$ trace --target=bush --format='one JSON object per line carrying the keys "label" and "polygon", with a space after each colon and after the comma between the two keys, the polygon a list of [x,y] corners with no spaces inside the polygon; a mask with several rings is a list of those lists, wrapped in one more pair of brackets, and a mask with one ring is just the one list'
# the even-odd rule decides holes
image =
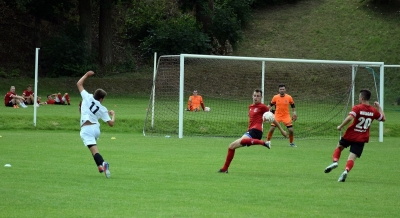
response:
{"label": "bush", "polygon": [[142,55],[146,57],[151,57],[155,51],[160,55],[171,54],[191,53],[198,54],[206,54],[210,48],[210,40],[207,34],[203,33],[200,26],[196,23],[195,18],[190,15],[182,14],[181,16],[160,22],[154,28],[149,30],[149,34],[141,43],[139,47],[142,52]]}

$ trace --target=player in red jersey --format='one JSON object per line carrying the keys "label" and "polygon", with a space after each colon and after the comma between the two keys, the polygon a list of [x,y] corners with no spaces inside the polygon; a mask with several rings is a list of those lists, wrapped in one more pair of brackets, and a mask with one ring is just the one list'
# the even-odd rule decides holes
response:
{"label": "player in red jersey", "polygon": [[344,135],[340,140],[333,154],[333,163],[325,168],[324,172],[329,173],[338,166],[338,162],[340,158],[341,153],[344,148],[350,147],[350,153],[344,171],[341,175],[338,180],[340,182],[345,182],[347,175],[354,166],[354,162],[358,156],[359,159],[363,151],[364,145],[366,143],[368,143],[370,134],[369,133],[370,126],[373,120],[376,120],[384,122],[385,120],[385,116],[383,110],[378,102],[374,102],[375,108],[370,105],[369,101],[372,93],[368,90],[364,89],[360,91],[359,98],[359,104],[354,106],[342,123],[336,129],[341,130],[342,128],[353,120],[352,124],[348,127]]}
{"label": "player in red jersey", "polygon": [[32,90],[32,86],[30,85],[28,85],[26,90],[24,90],[22,96],[25,100],[24,101],[25,104],[33,104],[34,100],[34,94]]}
{"label": "player in red jersey", "polygon": [[24,99],[22,96],[18,96],[15,92],[15,86],[11,86],[9,92],[7,92],[4,98],[4,102],[6,107],[10,107],[19,108],[18,105],[18,103],[21,107],[26,108],[28,107],[24,104]]}
{"label": "player in red jersey", "polygon": [[[226,160],[224,166],[217,172],[224,173],[228,173],[228,169],[232,160],[233,160],[236,149],[246,146],[248,147],[252,145],[261,145],[267,147],[269,150],[270,148],[269,144],[267,144],[262,140],[261,140],[263,132],[263,114],[270,110],[267,106],[261,103],[262,91],[256,88],[253,93],[253,104],[250,105],[248,114],[249,118],[249,124],[247,132],[240,138],[234,141],[229,145]],[[274,122],[280,130],[283,136],[286,137],[286,133],[274,119]]]}
{"label": "player in red jersey", "polygon": [[[294,132],[293,125],[292,121],[296,121],[298,119],[297,118],[294,101],[291,95],[286,94],[286,87],[283,83],[278,86],[279,94],[273,96],[272,101],[271,99],[270,105],[271,109],[274,105],[276,109],[275,112],[275,120],[279,123],[283,122],[281,123],[287,127],[289,134],[289,145],[292,147],[298,147],[293,143],[294,137]],[[267,136],[267,143],[269,143],[269,145],[273,134],[276,127],[277,126],[273,123],[272,123],[268,133]],[[293,116],[291,117],[290,115],[289,106],[291,107]]]}

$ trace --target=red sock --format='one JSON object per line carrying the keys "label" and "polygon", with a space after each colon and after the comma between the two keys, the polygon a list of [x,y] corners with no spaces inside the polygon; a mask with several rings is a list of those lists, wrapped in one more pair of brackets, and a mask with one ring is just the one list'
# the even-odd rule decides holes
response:
{"label": "red sock", "polygon": [[57,94],[59,95],[57,96],[60,101],[61,104],[65,103],[64,102],[62,99],[62,98],[61,94]]}
{"label": "red sock", "polygon": [[68,94],[65,94],[65,98],[68,104],[70,104],[70,99]]}
{"label": "red sock", "polygon": [[354,165],[354,161],[352,160],[348,160],[346,164],[346,168],[345,168],[348,172],[352,169]]}
{"label": "red sock", "polygon": [[268,132],[267,139],[267,141],[270,141],[272,137],[272,133],[270,132]]}
{"label": "red sock", "polygon": [[341,151],[339,148],[336,148],[333,154],[333,161],[336,162],[340,159]]}
{"label": "red sock", "polygon": [[232,149],[228,148],[228,151],[225,163],[222,169],[222,170],[226,171],[224,170],[228,170],[229,167],[232,160],[233,160],[235,152],[235,149]]}
{"label": "red sock", "polygon": [[293,143],[294,137],[294,135],[289,135],[289,142],[292,143]]}
{"label": "red sock", "polygon": [[241,140],[240,144],[243,145],[247,146],[256,145],[264,145],[264,141],[256,139],[246,138],[245,138]]}

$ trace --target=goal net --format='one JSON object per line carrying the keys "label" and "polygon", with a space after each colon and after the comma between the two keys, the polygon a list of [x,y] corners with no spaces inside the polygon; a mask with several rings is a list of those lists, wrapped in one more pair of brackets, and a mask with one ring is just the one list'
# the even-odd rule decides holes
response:
{"label": "goal net", "polygon": [[[268,105],[273,96],[278,93],[278,84],[286,84],[287,94],[292,96],[295,102],[298,119],[294,124],[295,138],[328,138],[339,137],[339,133],[336,129],[351,109],[352,105],[358,103],[358,94],[360,89],[367,88],[374,92],[372,101],[377,100],[380,87],[380,73],[383,69],[383,62],[358,62],[268,58],[257,58],[243,57],[181,54],[173,56],[159,56],[143,132],[147,136],[190,136],[225,137],[240,137],[248,128],[248,107],[252,102],[253,90],[259,88],[263,90],[263,102]],[[186,111],[188,99],[195,89],[203,97],[204,105],[211,108],[209,112],[202,111],[196,112]],[[269,124],[264,124],[264,131],[269,130]],[[275,133],[273,138],[279,138],[280,134]]]}

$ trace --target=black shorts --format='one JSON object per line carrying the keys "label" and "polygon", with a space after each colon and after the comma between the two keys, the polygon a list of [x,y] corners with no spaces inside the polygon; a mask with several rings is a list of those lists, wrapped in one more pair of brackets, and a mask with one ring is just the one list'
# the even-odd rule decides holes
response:
{"label": "black shorts", "polygon": [[13,107],[14,105],[11,101],[9,102],[4,106],[9,107]]}
{"label": "black shorts", "polygon": [[347,140],[342,137],[339,142],[339,146],[340,145],[346,148],[350,146],[350,152],[355,154],[358,158],[360,158],[363,151],[364,145],[366,143],[362,142],[352,142]]}
{"label": "black shorts", "polygon": [[258,139],[260,140],[262,138],[263,132],[257,129],[251,129],[247,131],[244,135],[246,135],[254,139]]}
{"label": "black shorts", "polygon": [[33,105],[33,103],[34,102],[28,103],[25,99],[24,104],[29,105]]}

